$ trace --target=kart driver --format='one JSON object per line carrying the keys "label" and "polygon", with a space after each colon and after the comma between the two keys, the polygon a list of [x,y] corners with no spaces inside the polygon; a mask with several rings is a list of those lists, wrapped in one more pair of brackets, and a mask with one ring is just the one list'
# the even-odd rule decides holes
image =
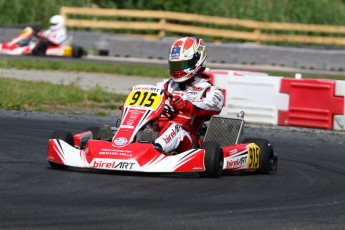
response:
{"label": "kart driver", "polygon": [[55,15],[50,18],[50,26],[48,30],[41,32],[40,31],[37,35],[39,38],[38,44],[34,47],[31,54],[40,56],[45,55],[48,46],[57,46],[62,44],[67,38],[67,30],[66,32],[64,17],[60,15]]}
{"label": "kart driver", "polygon": [[207,58],[205,45],[202,39],[193,37],[185,37],[174,42],[170,49],[169,56],[169,66],[171,78],[157,84],[158,87],[170,92],[173,96],[173,100],[167,100],[167,103],[171,105],[174,115],[172,120],[168,120],[165,116],[158,119],[158,126],[161,130],[154,144],[155,148],[161,152],[175,154],[192,148],[195,140],[198,129],[204,121],[209,120],[212,115],[219,114],[224,104],[224,96],[222,92],[219,88],[212,85],[209,81],[208,76],[202,74],[206,67]]}

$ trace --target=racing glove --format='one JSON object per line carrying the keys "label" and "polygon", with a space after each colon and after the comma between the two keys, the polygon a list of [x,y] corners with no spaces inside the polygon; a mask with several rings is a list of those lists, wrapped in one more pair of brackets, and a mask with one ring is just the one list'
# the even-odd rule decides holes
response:
{"label": "racing glove", "polygon": [[174,96],[172,100],[172,106],[175,111],[180,111],[184,112],[188,114],[191,114],[193,109],[193,105],[190,101],[186,100],[184,100],[179,96]]}
{"label": "racing glove", "polygon": [[40,31],[36,33],[36,37],[41,38],[45,38],[46,37],[46,33],[45,35],[44,31]]}

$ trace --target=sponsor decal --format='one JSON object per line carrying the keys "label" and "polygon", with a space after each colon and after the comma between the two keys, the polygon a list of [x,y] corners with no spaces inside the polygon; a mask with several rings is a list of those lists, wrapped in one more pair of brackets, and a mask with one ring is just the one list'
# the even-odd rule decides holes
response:
{"label": "sponsor decal", "polygon": [[194,167],[193,170],[202,170],[204,168],[200,167]]}
{"label": "sponsor decal", "polygon": [[199,92],[192,91],[188,91],[187,93],[187,97],[192,97],[197,95],[198,93]]}
{"label": "sponsor decal", "polygon": [[191,88],[195,91],[202,91],[205,89],[201,87],[191,86]]}
{"label": "sponsor decal", "polygon": [[133,129],[136,121],[139,117],[139,120],[143,115],[145,112],[145,110],[130,110],[126,118],[121,126],[123,128],[129,128]]}
{"label": "sponsor decal", "polygon": [[97,161],[96,159],[93,163],[92,167],[97,168],[114,168],[116,163],[115,161],[109,162],[105,162],[101,160]]}
{"label": "sponsor decal", "polygon": [[[132,129],[134,129],[134,126],[132,125],[122,125],[121,128]],[[126,132],[126,131],[125,130],[125,132]]]}
{"label": "sponsor decal", "polygon": [[181,47],[176,46],[172,48],[171,54],[171,58],[179,58],[180,56]]}
{"label": "sponsor decal", "polygon": [[160,92],[161,90],[161,89],[151,86],[135,86],[132,91],[147,91]]}
{"label": "sponsor decal", "polygon": [[120,162],[113,168],[116,168],[130,170],[132,169],[133,165],[135,165],[135,163],[121,162]]}
{"label": "sponsor decal", "polygon": [[132,170],[134,165],[137,164],[133,162],[131,163],[129,162],[109,160],[94,160],[92,166],[94,168],[112,169],[119,169]]}
{"label": "sponsor decal", "polygon": [[120,146],[127,144],[128,140],[127,139],[123,137],[118,137],[120,138],[116,138],[114,142],[115,145]]}
{"label": "sponsor decal", "polygon": [[181,91],[174,91],[173,94],[173,96],[177,96],[184,97],[186,93]]}
{"label": "sponsor decal", "polygon": [[175,96],[179,96],[186,100],[193,101],[201,100],[200,99],[202,96],[202,92],[204,91],[198,90],[201,88],[196,88],[190,87],[185,91],[174,91],[173,94]]}
{"label": "sponsor decal", "polygon": [[244,157],[241,157],[236,160],[234,159],[235,160],[231,159],[231,160],[227,162],[227,164],[226,168],[237,168],[242,167],[246,165],[247,165],[247,156],[242,156]]}
{"label": "sponsor decal", "polygon": [[238,152],[238,150],[236,149],[231,150],[229,151],[229,155],[232,155]]}
{"label": "sponsor decal", "polygon": [[119,156],[132,157],[133,155],[132,150],[115,149],[101,149],[101,152],[100,150],[99,155],[110,155]]}
{"label": "sponsor decal", "polygon": [[164,137],[163,136],[163,140],[167,143],[169,143],[177,134],[180,130],[180,126],[179,125],[175,125],[175,127],[173,127],[171,132]]}

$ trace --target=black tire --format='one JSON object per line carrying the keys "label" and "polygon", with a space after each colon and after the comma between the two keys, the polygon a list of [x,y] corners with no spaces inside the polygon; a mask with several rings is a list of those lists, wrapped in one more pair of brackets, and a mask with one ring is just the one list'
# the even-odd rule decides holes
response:
{"label": "black tire", "polygon": [[54,168],[57,169],[64,169],[68,167],[65,165],[60,164],[55,162],[49,161],[48,160],[49,165]]}
{"label": "black tire", "polygon": [[87,51],[85,51],[82,47],[76,46],[72,46],[72,57],[76,58],[80,58],[84,56],[87,56]]}
{"label": "black tire", "polygon": [[58,130],[56,131],[55,131],[51,134],[50,139],[57,139],[62,140],[69,144],[69,145],[74,146],[74,141],[72,133],[68,131]]}
{"label": "black tire", "polygon": [[198,174],[202,177],[218,178],[222,175],[224,160],[222,149],[220,145],[216,142],[204,142],[201,148],[205,150],[205,159],[204,157],[205,171],[200,173]]}
{"label": "black tire", "polygon": [[255,143],[260,149],[259,164],[259,168],[257,169],[257,173],[264,174],[268,174],[272,171],[276,171],[277,169],[277,157],[274,153],[272,144],[267,140],[266,139],[258,138],[247,138],[242,142],[245,143]]}
{"label": "black tire", "polygon": [[96,140],[100,138],[98,138],[100,127],[89,127],[84,130],[90,131],[92,132],[92,136],[94,136],[91,138]]}
{"label": "black tire", "polygon": [[[62,140],[69,144],[69,145],[74,146],[74,141],[73,136],[71,132],[60,130],[56,130],[58,131],[55,131],[51,134],[50,139],[57,139]],[[54,168],[61,169],[63,169],[67,167],[68,166],[64,165],[55,162],[49,161],[48,161],[49,165]]]}

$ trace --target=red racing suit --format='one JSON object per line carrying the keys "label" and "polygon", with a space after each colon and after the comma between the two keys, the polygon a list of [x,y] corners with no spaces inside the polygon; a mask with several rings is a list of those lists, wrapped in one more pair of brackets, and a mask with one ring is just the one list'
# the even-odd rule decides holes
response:
{"label": "red racing suit", "polygon": [[[165,117],[161,117],[157,120],[159,128],[161,130],[154,144],[159,144],[164,152],[169,153],[173,151],[180,152],[190,149],[193,145],[196,133],[198,129],[202,124],[205,121],[209,120],[211,116],[220,113],[224,105],[224,96],[221,89],[211,84],[206,77],[199,76],[187,81],[187,83],[175,83],[172,79],[166,80],[157,84],[157,87],[161,88],[173,94],[174,97],[181,97],[185,104],[183,111],[174,111],[175,117],[171,120],[169,120]],[[171,104],[171,99],[165,103]]]}

